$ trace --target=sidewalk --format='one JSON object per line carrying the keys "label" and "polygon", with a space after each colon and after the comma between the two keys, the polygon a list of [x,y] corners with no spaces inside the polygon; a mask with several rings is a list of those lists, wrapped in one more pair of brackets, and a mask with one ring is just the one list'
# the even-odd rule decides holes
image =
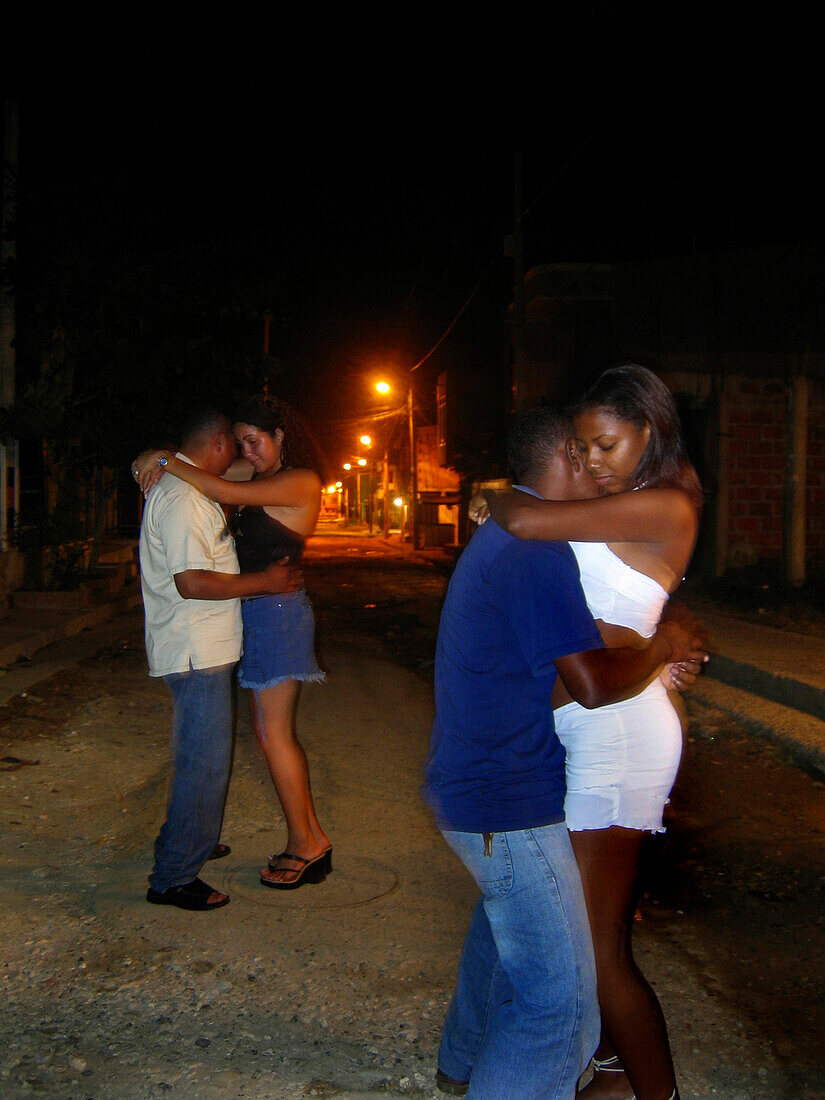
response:
{"label": "sidewalk", "polygon": [[704,706],[715,707],[732,716],[752,732],[776,741],[790,753],[795,763],[825,773],[825,639],[761,625],[720,614],[701,612],[701,619],[710,629],[710,662],[702,676],[688,695],[689,707],[694,714]]}
{"label": "sidewalk", "polygon": [[140,584],[133,584],[117,596],[89,607],[74,609],[51,608],[39,609],[12,607],[0,621],[0,669],[5,669],[22,659],[30,659],[38,652],[56,642],[75,635],[109,621],[114,617],[141,604]]}

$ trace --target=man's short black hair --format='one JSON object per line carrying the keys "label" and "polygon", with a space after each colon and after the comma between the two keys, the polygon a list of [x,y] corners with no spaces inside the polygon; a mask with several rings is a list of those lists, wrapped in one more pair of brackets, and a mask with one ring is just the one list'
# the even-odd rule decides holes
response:
{"label": "man's short black hair", "polygon": [[567,412],[551,405],[544,405],[515,414],[507,440],[507,458],[517,481],[522,482],[545,471],[564,441],[574,434],[571,419]]}
{"label": "man's short black hair", "polygon": [[213,437],[220,432],[231,433],[231,424],[226,414],[216,407],[203,405],[191,408],[182,424],[181,439],[182,446],[188,443],[202,443]]}

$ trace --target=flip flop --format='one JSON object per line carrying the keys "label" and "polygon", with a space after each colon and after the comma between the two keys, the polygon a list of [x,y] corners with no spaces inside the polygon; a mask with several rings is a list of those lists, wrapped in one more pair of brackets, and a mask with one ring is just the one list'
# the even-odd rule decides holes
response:
{"label": "flip flop", "polygon": [[154,904],[167,905],[172,905],[185,910],[198,911],[208,911],[222,907],[229,903],[230,899],[226,894],[216,902],[208,902],[209,897],[216,891],[198,877],[189,883],[171,887],[164,891],[157,891],[150,887],[146,896],[147,901]]}
{"label": "flip flop", "polygon": [[[260,881],[262,885],[275,889],[288,890],[295,889],[306,883],[318,884],[324,881],[326,877],[327,852],[322,853],[312,860],[285,851],[279,858],[302,864],[300,868],[266,868],[261,870]],[[291,880],[273,880],[265,876],[277,870],[296,875]]]}
{"label": "flip flop", "polygon": [[213,860],[223,858],[231,853],[231,846],[221,843],[217,843],[214,847],[211,853],[207,856],[207,860]]}
{"label": "flip flop", "polygon": [[[289,856],[289,853],[284,852],[280,853],[276,853],[268,857],[268,869],[272,871],[285,869],[278,866],[278,861],[285,857],[295,859],[301,859],[302,857]],[[331,874],[333,869],[332,864],[332,844],[321,854],[325,857],[325,868],[326,874]]]}

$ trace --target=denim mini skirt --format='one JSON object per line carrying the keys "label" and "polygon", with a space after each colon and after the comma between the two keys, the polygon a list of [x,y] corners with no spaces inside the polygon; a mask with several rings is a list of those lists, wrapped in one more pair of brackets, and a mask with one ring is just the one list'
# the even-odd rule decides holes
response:
{"label": "denim mini skirt", "polygon": [[324,672],[318,666],[314,650],[315,623],[312,605],[305,591],[299,591],[242,600],[241,608],[243,623],[243,653],[238,670],[238,683],[245,688],[262,690],[289,679],[320,682],[326,679]]}

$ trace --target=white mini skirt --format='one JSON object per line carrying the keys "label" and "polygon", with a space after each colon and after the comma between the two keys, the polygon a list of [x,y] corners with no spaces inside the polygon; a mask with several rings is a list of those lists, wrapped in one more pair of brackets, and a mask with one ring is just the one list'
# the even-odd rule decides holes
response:
{"label": "white mini skirt", "polygon": [[568,828],[574,831],[622,826],[628,828],[656,832],[664,832],[662,814],[676,777],[682,750],[682,733],[679,718],[668,698],[664,684],[658,678],[634,698],[590,711],[573,701],[555,711],[556,731],[566,750],[566,772],[567,790],[565,809]]}

